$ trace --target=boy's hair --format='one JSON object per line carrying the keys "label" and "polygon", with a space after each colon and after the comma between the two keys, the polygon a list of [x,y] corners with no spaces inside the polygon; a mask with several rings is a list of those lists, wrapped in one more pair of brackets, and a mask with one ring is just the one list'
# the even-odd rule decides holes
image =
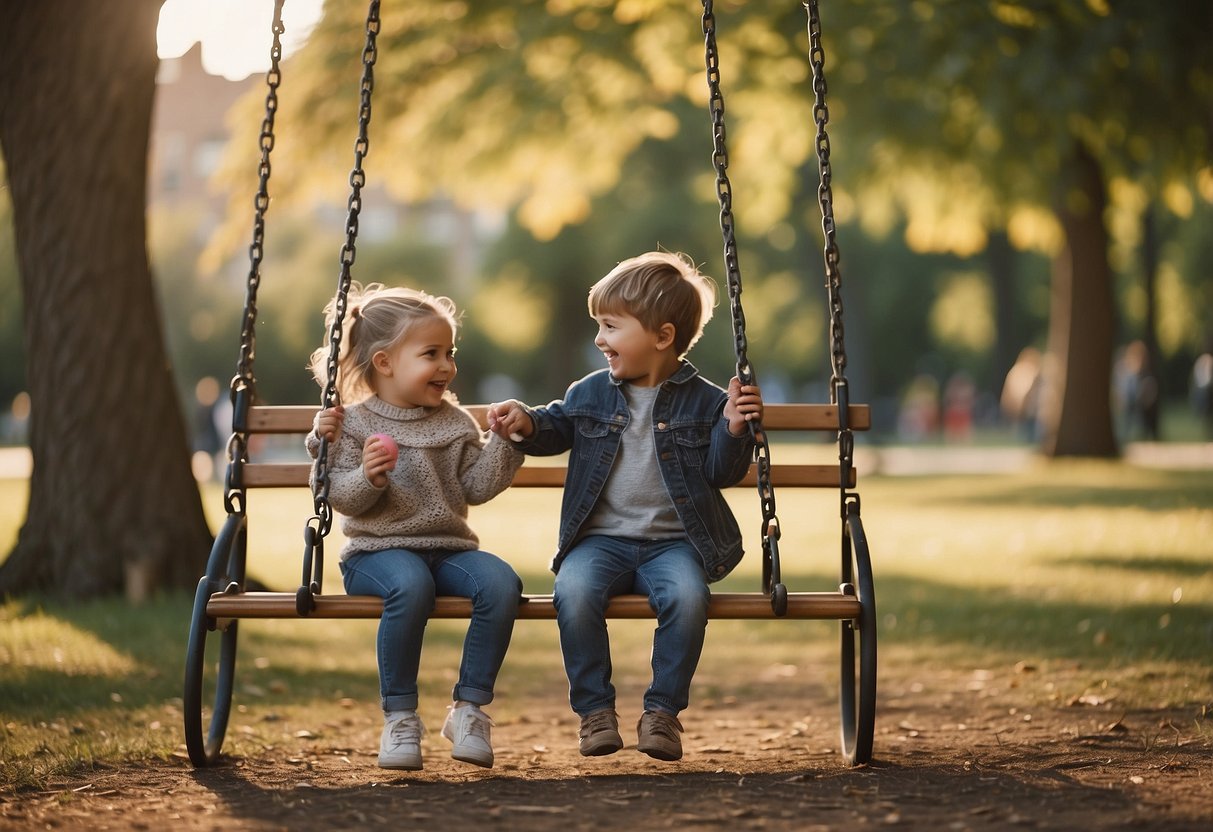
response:
{"label": "boy's hair", "polygon": [[[366,398],[375,392],[374,384],[375,372],[371,359],[377,352],[389,350],[407,336],[411,329],[423,320],[440,318],[449,322],[453,333],[457,333],[457,309],[450,299],[403,287],[386,287],[382,284],[372,283],[363,287],[355,280],[348,291],[347,312],[343,319],[341,352],[338,363],[337,394],[341,403],[353,403]],[[330,347],[327,335],[324,345],[313,352],[308,366],[317,382],[323,387],[327,384]],[[325,306],[326,333],[330,332],[336,319],[337,301],[336,296]]]}
{"label": "boy's hair", "polygon": [[700,272],[685,254],[653,251],[623,261],[591,287],[588,299],[589,314],[593,317],[603,314],[626,314],[636,318],[648,332],[656,332],[664,323],[672,323],[675,329],[674,347],[677,357],[682,358],[698,340],[712,315],[717,296],[715,282]]}

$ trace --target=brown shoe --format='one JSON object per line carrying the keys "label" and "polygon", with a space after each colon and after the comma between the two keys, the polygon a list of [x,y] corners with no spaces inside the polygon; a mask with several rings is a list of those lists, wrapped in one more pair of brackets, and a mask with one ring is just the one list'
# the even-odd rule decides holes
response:
{"label": "brown shoe", "polygon": [[616,711],[611,708],[596,711],[581,718],[579,750],[582,756],[601,756],[614,753],[623,747],[623,741],[618,729],[618,719]]}
{"label": "brown shoe", "polygon": [[680,759],[683,755],[681,740],[679,735],[683,728],[678,719],[670,714],[658,711],[644,711],[638,725],[638,739],[637,750],[659,760],[672,761]]}

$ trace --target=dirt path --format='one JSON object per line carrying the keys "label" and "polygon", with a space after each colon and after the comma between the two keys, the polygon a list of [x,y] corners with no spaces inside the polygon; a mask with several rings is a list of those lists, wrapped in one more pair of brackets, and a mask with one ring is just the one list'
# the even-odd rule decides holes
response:
{"label": "dirt path", "polygon": [[97,770],[37,793],[0,796],[0,829],[181,830],[439,829],[443,830],[700,829],[850,830],[877,827],[917,829],[1202,830],[1213,828],[1213,725],[1206,708],[1126,712],[1098,699],[1031,706],[1014,686],[977,691],[973,677],[959,673],[926,686],[890,681],[882,686],[874,762],[867,767],[847,768],[838,757],[836,702],[813,703],[814,714],[792,717],[785,700],[703,702],[684,714],[686,757],[676,764],[654,762],[630,746],[608,758],[584,759],[575,752],[576,725],[562,700],[536,702],[530,718],[502,722],[493,730],[498,764],[490,771],[453,762],[435,728],[425,741],[426,771],[415,773],[386,772],[375,766],[378,726],[368,717],[324,726],[320,732],[225,758],[223,765],[197,771],[184,759]]}

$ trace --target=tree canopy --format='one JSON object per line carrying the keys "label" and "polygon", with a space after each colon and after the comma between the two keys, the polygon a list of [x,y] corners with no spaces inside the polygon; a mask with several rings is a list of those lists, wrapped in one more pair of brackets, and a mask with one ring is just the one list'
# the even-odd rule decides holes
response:
{"label": "tree canopy", "polygon": [[[927,248],[975,250],[985,229],[1012,226],[1020,244],[1048,243],[1050,232],[1029,230],[1051,208],[1052,190],[1077,141],[1093,152],[1108,175],[1151,185],[1178,211],[1190,210],[1180,192],[1210,160],[1213,10],[1197,0],[1158,4],[1088,0],[975,3],[891,3],[883,0],[822,3],[833,124],[850,148],[849,191],[883,199],[857,199],[850,208],[878,221],[893,207],[940,230],[908,232]],[[440,192],[471,203],[517,206],[521,222],[541,239],[586,218],[592,198],[616,186],[631,156],[647,140],[673,140],[685,105],[706,106],[703,46],[696,4],[681,0],[578,0],[472,3],[452,0],[398,8],[385,3],[377,68],[374,144],[381,177],[401,196],[418,199]],[[732,153],[745,175],[750,220],[760,225],[786,219],[813,153],[804,15],[798,4],[719,3],[717,9]],[[315,139],[298,150],[312,156],[345,147],[355,110],[365,2],[334,0],[292,70],[290,82],[302,99],[282,114],[284,130],[302,129]]]}

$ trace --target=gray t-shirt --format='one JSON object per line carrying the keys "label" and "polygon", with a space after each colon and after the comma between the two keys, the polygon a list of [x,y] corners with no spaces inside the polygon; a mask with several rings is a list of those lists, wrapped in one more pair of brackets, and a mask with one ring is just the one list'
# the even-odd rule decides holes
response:
{"label": "gray t-shirt", "polygon": [[622,435],[618,454],[595,507],[582,529],[581,536],[596,534],[643,539],[667,539],[685,536],[685,531],[661,477],[652,432],[652,411],[659,387],[640,387],[625,383],[621,388],[630,411],[630,420]]}

